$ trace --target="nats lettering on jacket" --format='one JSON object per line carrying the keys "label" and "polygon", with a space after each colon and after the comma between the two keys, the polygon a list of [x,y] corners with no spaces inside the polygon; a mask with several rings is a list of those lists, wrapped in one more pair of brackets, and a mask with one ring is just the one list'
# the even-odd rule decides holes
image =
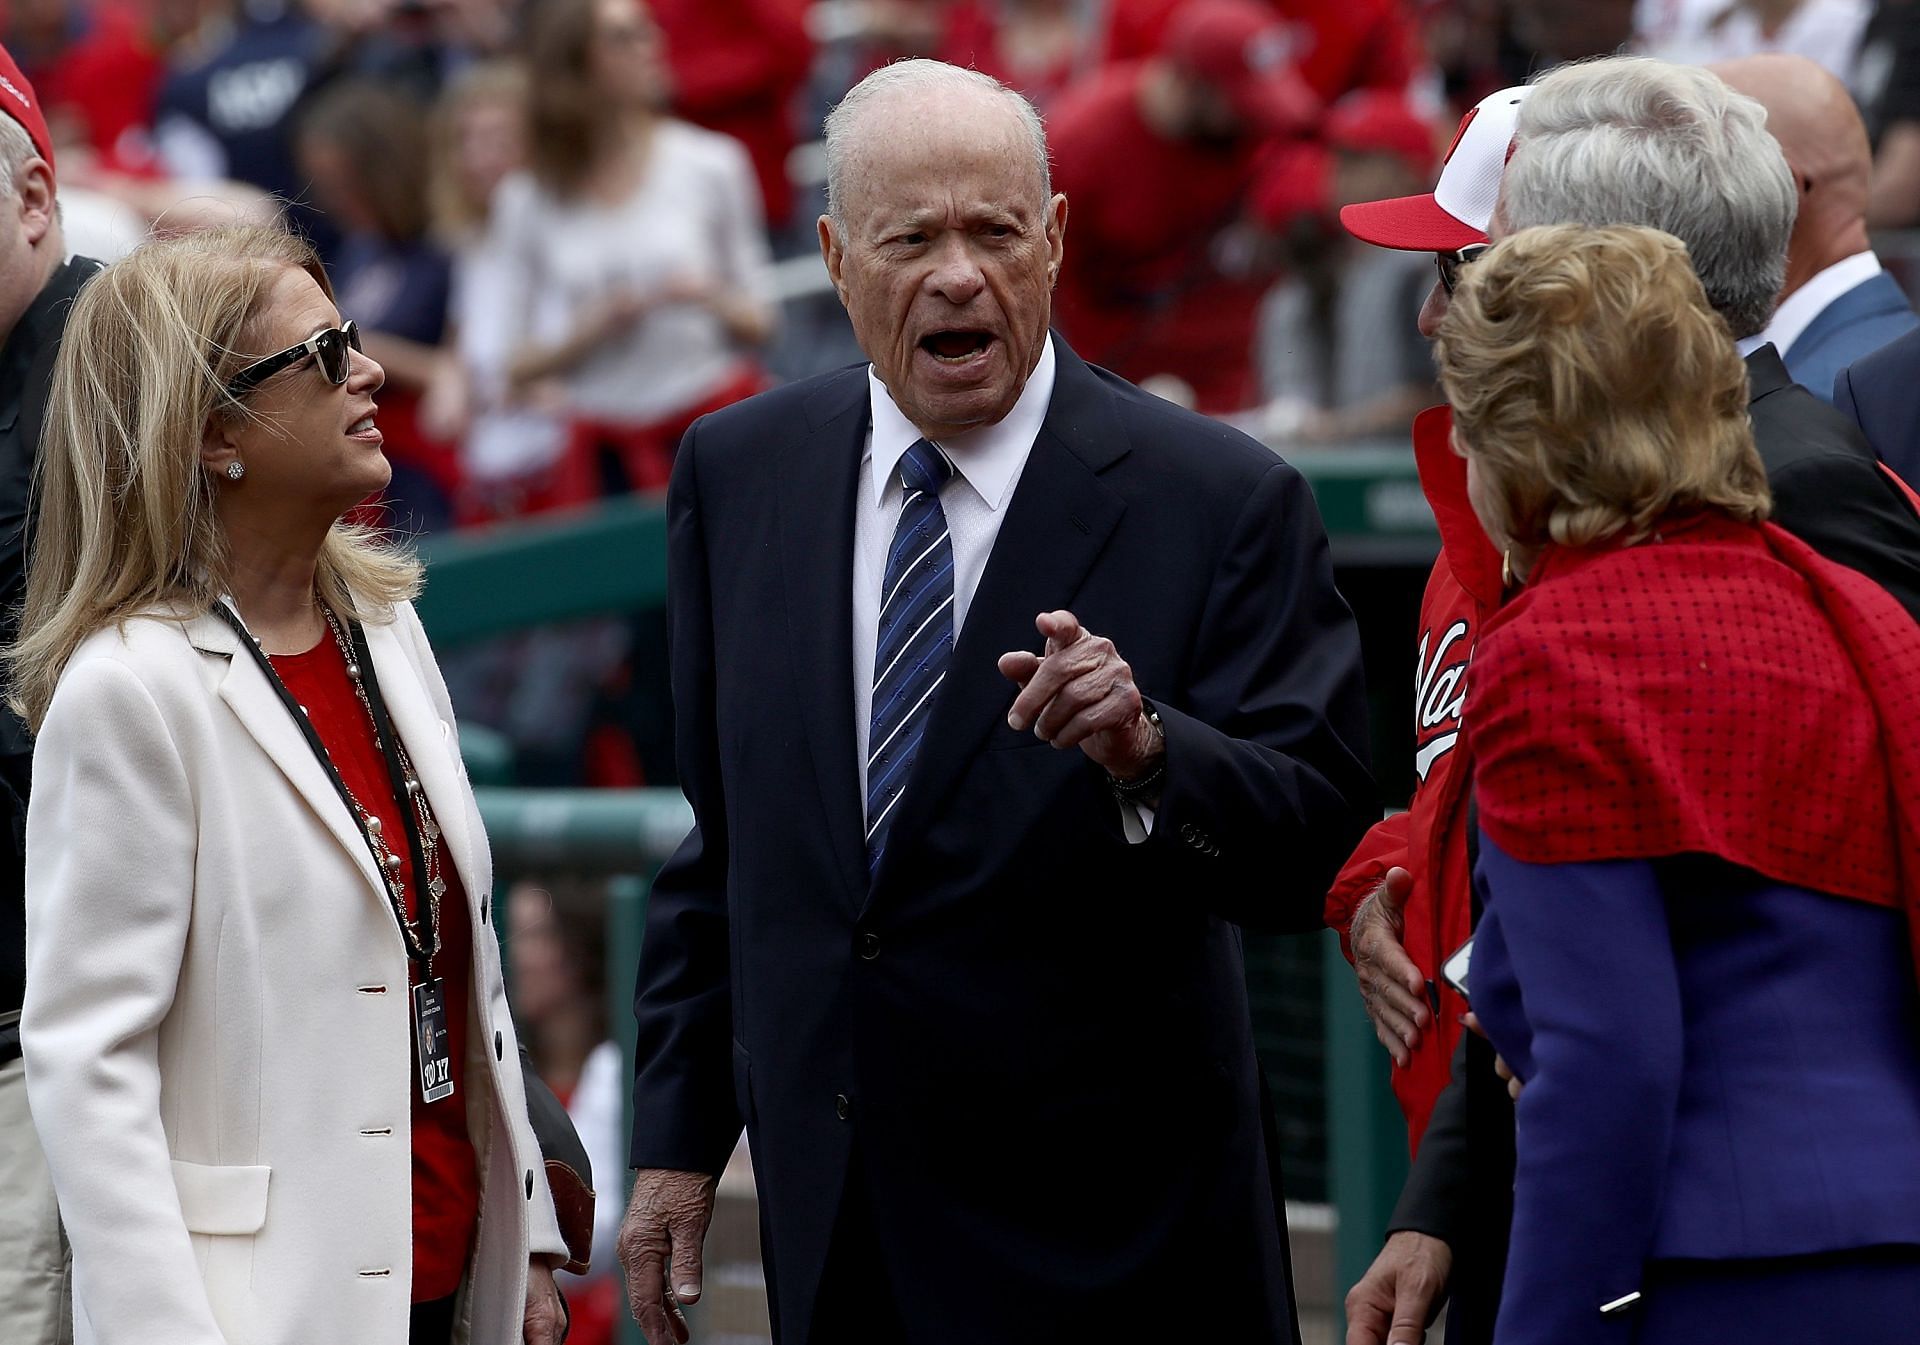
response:
{"label": "nats lettering on jacket", "polygon": [[1457,620],[1444,631],[1428,659],[1433,631],[1423,633],[1418,650],[1416,677],[1416,770],[1422,782],[1426,780],[1434,764],[1457,746],[1465,692],[1464,679],[1472,651],[1467,620]]}

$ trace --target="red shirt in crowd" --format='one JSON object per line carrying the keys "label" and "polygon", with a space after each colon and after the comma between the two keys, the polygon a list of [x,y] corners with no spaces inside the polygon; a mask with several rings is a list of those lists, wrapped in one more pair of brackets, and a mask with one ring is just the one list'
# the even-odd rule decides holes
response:
{"label": "red shirt in crowd", "polygon": [[690,121],[739,140],[749,152],[759,181],[770,228],[784,225],[792,209],[793,193],[786,160],[796,141],[795,97],[811,70],[813,47],[805,26],[806,0],[650,0],[649,7],[665,38],[675,112]]}
{"label": "red shirt in crowd", "polygon": [[[1413,23],[1402,0],[1269,0],[1278,20],[1293,29],[1292,59],[1306,84],[1327,104],[1356,88],[1403,91],[1415,72],[1417,44]],[[1183,0],[1112,0],[1107,55],[1114,63],[1142,59],[1156,53],[1169,20]]]}
{"label": "red shirt in crowd", "polygon": [[165,67],[163,57],[148,38],[141,15],[128,4],[105,2],[69,5],[59,47],[45,50],[31,42],[31,35],[18,31],[2,4],[8,48],[39,94],[57,144],[86,144],[108,167],[124,172],[150,172],[153,156],[147,134]]}
{"label": "red shirt in crowd", "polygon": [[944,12],[940,39],[934,55],[945,62],[982,71],[1019,91],[1045,112],[1080,72],[1080,51],[1071,41],[1050,51],[1036,54],[1021,47],[1008,31],[1009,21],[1003,6],[991,0],[955,0]]}
{"label": "red shirt in crowd", "polygon": [[1276,276],[1260,253],[1262,228],[1247,224],[1271,180],[1292,181],[1295,146],[1249,137],[1220,145],[1164,138],[1148,126],[1138,106],[1142,67],[1133,65],[1103,71],[1064,94],[1048,117],[1057,186],[1070,201],[1068,243],[1054,308],[1058,327],[1079,355],[1136,382],[1157,374],[1176,375],[1194,389],[1199,411],[1214,413],[1241,410],[1258,400],[1253,346],[1258,306]]}
{"label": "red shirt in crowd", "polygon": [[[480,1186],[476,1154],[468,1128],[465,1064],[472,991],[473,950],[466,895],[449,856],[443,850],[439,871],[448,886],[442,900],[441,946],[433,962],[433,973],[443,979],[455,1093],[433,1105],[423,1102],[416,1069],[407,1079],[412,1109],[413,1188],[412,1197],[413,1259],[412,1302],[425,1302],[449,1296],[459,1289],[472,1249],[479,1214]],[[401,811],[365,708],[354,693],[343,654],[330,632],[310,652],[272,657],[272,664],[294,699],[303,706],[353,796],[380,818],[384,835],[394,839],[393,849],[401,855],[409,919],[414,918],[417,887]],[[417,984],[420,971],[409,959],[410,977]],[[411,1039],[412,995],[406,998]],[[355,899],[378,900],[370,894],[355,894]]]}

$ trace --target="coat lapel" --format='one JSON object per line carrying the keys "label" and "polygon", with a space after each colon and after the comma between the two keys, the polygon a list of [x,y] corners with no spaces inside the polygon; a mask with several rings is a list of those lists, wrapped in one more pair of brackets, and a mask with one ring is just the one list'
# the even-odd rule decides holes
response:
{"label": "coat lapel", "polygon": [[825,386],[807,404],[807,434],[780,453],[775,470],[782,578],[786,596],[785,646],[829,835],[841,868],[849,907],[857,908],[867,889],[862,803],[857,774],[852,657],[851,604],[855,497],[868,418],[865,366]]}
{"label": "coat lapel", "polygon": [[240,636],[210,613],[191,619],[185,626],[190,643],[202,653],[224,658],[226,665],[218,677],[217,693],[353,861],[374,894],[383,895],[385,890],[362,833],[328,776],[251,654],[239,647]]}
{"label": "coat lapel", "polygon": [[1013,649],[1039,649],[1035,618],[1046,611],[1068,608],[1125,509],[1123,497],[1098,476],[1128,452],[1128,440],[1109,392],[1088,367],[1056,339],[1057,373],[1048,412],[1011,501],[958,639],[952,666],[932,708],[921,753],[910,774],[873,889],[883,889],[957,782],[983,739],[1005,716],[1017,690],[997,671],[998,656]]}
{"label": "coat lapel", "polygon": [[419,668],[409,659],[391,622],[363,626],[382,696],[442,833],[442,855],[451,859],[472,901],[486,902],[490,878],[475,861],[468,822],[467,787],[457,763],[457,741],[432,704]]}

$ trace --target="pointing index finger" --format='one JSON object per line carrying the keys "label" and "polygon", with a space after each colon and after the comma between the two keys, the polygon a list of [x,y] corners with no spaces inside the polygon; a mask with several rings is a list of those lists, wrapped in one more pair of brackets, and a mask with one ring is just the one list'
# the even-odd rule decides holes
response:
{"label": "pointing index finger", "polygon": [[1048,653],[1053,653],[1078,641],[1084,633],[1077,619],[1072,612],[1063,609],[1040,614],[1036,619],[1036,627],[1048,641]]}

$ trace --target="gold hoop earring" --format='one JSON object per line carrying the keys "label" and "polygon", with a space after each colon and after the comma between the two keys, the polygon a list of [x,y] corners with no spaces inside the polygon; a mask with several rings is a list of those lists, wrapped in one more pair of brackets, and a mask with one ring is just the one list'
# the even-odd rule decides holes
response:
{"label": "gold hoop earring", "polygon": [[1512,563],[1511,549],[1502,551],[1502,579],[1503,589],[1511,589],[1514,585],[1515,581]]}

